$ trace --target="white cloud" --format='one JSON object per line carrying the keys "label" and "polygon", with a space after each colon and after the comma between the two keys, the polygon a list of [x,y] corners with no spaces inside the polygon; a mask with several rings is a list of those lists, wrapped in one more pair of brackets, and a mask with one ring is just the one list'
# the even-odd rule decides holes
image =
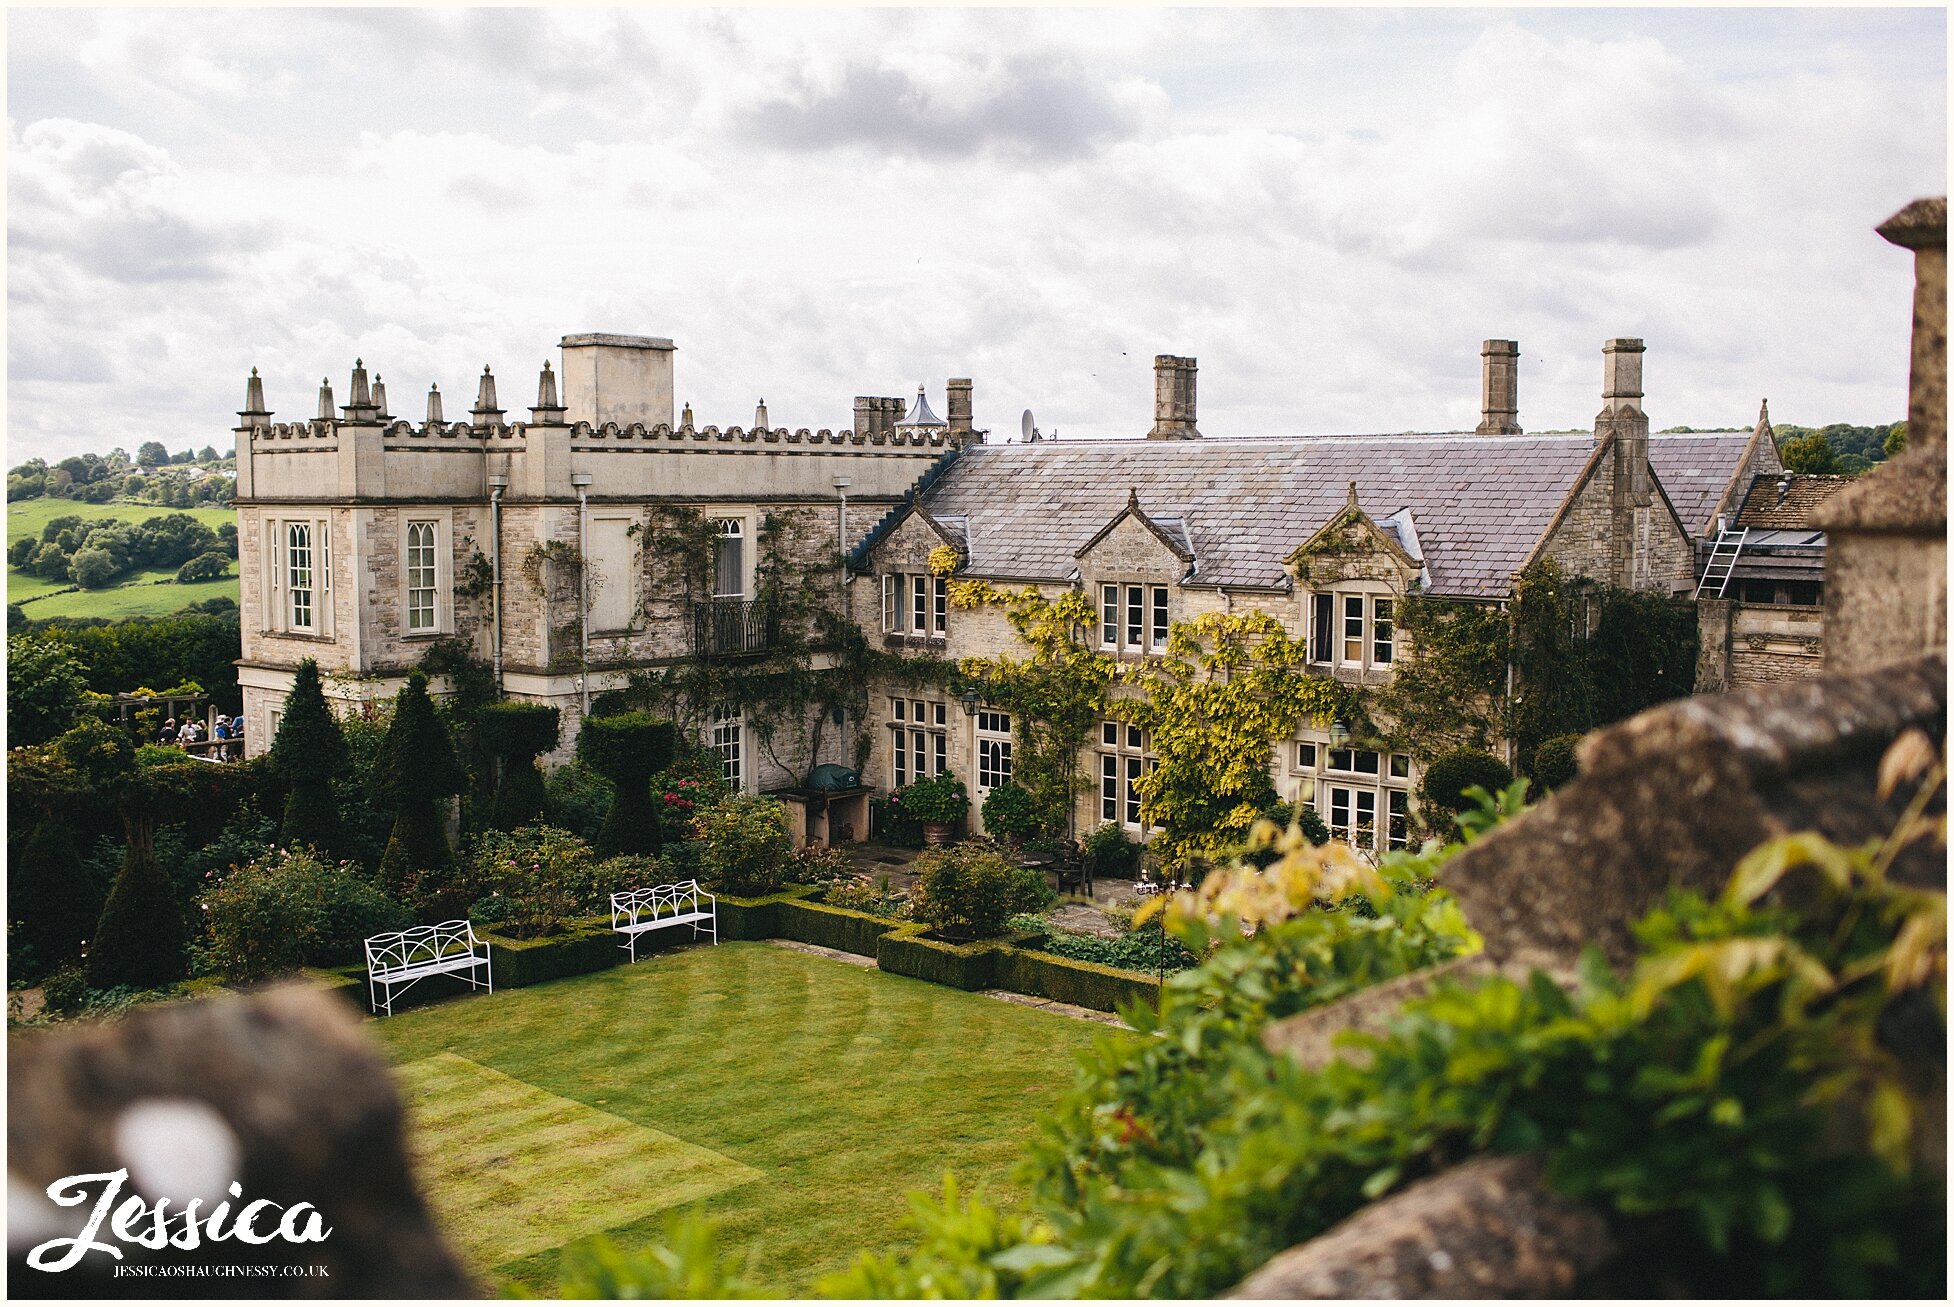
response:
{"label": "white cloud", "polygon": [[1668,11],[1480,16],[1460,11],[685,11],[643,10],[24,11],[11,26],[10,432],[16,458],[140,441],[220,445],[254,364],[282,416],[310,415],[320,372],[339,385],[356,354],[387,377],[395,410],[416,415],[430,380],[463,405],[486,361],[514,411],[562,332],[595,329],[667,333],[679,342],[679,388],[705,421],[744,421],[758,396],[792,425],[845,425],[851,397],[974,375],[980,422],[1006,433],[1025,405],[1069,435],[1141,433],[1149,423],[1152,354],[1200,357],[1202,426],[1208,433],[1456,428],[1476,421],[1478,341],[1512,335],[1523,342],[1522,421],[1533,428],[1587,423],[1598,403],[1600,341],[1616,334],[1649,339],[1650,408],[1659,425],[1747,421],[1764,393],[1787,421],[1890,421],[1904,410],[1908,261],[1869,229],[1911,197],[1944,189],[1944,66],[1919,54],[1945,21],[1933,12],[1800,19]]}

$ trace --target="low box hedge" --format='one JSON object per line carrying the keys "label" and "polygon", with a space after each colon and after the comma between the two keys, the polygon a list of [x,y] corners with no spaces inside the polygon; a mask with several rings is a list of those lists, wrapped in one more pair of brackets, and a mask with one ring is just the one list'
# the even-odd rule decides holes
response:
{"label": "low box hedge", "polygon": [[924,937],[927,927],[917,924],[893,931],[879,938],[875,955],[880,969],[891,974],[908,976],[969,991],[992,988],[998,942],[990,941],[956,944]]}
{"label": "low box hedge", "polygon": [[995,968],[995,987],[1100,1011],[1117,1012],[1124,1005],[1137,1002],[1158,1009],[1160,985],[1153,976],[1020,948],[1001,948]]}
{"label": "low box hedge", "polygon": [[716,913],[719,938],[723,940],[761,940],[780,937],[778,930],[778,905],[803,899],[815,892],[813,886],[789,886],[778,893],[756,897],[744,897],[715,892],[716,898]]}
{"label": "low box hedge", "polygon": [[[525,940],[512,939],[478,928],[477,935],[488,945],[494,984],[498,988],[519,988],[569,976],[585,974],[620,964],[627,960],[622,937],[611,929],[609,917],[575,920],[562,933]],[[648,946],[656,949],[659,935],[669,934],[681,942],[690,942],[693,933],[686,927],[674,927],[669,931],[649,932],[639,947],[642,954]]]}
{"label": "low box hedge", "polygon": [[884,935],[906,927],[908,923],[859,911],[799,900],[780,900],[774,907],[775,937],[823,947],[871,958],[878,956],[878,943]]}

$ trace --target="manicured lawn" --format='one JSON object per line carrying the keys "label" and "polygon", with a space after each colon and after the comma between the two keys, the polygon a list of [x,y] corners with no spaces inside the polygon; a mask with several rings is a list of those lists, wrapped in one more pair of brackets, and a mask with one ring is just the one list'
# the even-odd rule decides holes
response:
{"label": "manicured lawn", "polygon": [[[234,564],[231,577],[186,585],[150,585],[141,583],[175,576],[175,569],[134,572],[120,580],[131,583],[100,591],[63,594],[30,603],[24,611],[35,620],[57,617],[99,617],[111,619],[171,614],[192,603],[222,596],[238,601],[239,587]],[[26,536],[39,537],[48,522],[60,516],[75,516],[90,520],[109,519],[137,522],[171,513],[187,513],[214,530],[237,521],[235,510],[224,508],[173,509],[151,504],[122,503],[92,504],[48,497],[11,502],[6,508],[7,542]],[[66,584],[32,577],[8,567],[6,587],[7,603],[18,603],[64,589]]]}
{"label": "manicured lawn", "polygon": [[765,944],[732,942],[666,954],[596,975],[431,1005],[374,1024],[399,1069],[422,1179],[455,1245],[488,1279],[545,1293],[555,1288],[558,1249],[600,1231],[629,1248],[658,1237],[670,1209],[696,1202],[761,1285],[781,1294],[807,1293],[816,1277],[848,1265],[856,1251],[904,1247],[908,1192],[939,1191],[945,1169],[1010,1205],[1023,1199],[1010,1177],[1039,1112],[1074,1080],[1076,1057],[1102,1030],[1083,1022]]}

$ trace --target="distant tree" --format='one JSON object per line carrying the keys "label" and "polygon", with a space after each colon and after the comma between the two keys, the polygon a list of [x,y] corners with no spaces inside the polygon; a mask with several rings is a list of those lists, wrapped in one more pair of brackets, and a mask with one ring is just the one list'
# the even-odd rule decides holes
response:
{"label": "distant tree", "polygon": [[17,603],[9,603],[7,607],[7,628],[10,634],[16,632],[24,630],[29,626],[30,622],[22,605]]}
{"label": "distant tree", "polygon": [[70,563],[70,572],[76,584],[82,588],[90,590],[107,588],[121,570],[112,554],[104,548],[88,547],[76,552]]}
{"label": "distant tree", "polygon": [[211,551],[199,555],[182,564],[175,577],[178,583],[189,583],[222,578],[228,574],[231,560],[228,555],[220,551]]}
{"label": "distant tree", "polygon": [[50,581],[65,582],[71,579],[69,572],[69,556],[58,543],[49,542],[39,545],[32,557],[21,569],[36,577]]}
{"label": "distant tree", "polygon": [[343,733],[326,702],[316,661],[308,658],[300,663],[270,752],[269,769],[290,786],[279,838],[286,844],[304,843],[331,852],[340,837],[339,811],[330,782],[348,773],[352,761]]}
{"label": "distant tree", "polygon": [[136,459],[139,464],[146,467],[157,467],[167,464],[170,460],[169,453],[161,442],[151,440],[141,443],[138,448]]}
{"label": "distant tree", "polygon": [[197,452],[197,461],[204,463],[216,462],[218,458],[217,452],[213,446],[207,445]]}
{"label": "distant tree", "polygon": [[71,456],[61,460],[56,466],[56,470],[65,473],[69,483],[85,484],[92,479],[91,470],[88,460],[80,456]]}
{"label": "distant tree", "polygon": [[170,461],[176,464],[190,464],[195,462],[195,454],[193,450],[187,448],[171,456]]}
{"label": "distant tree", "polygon": [[1838,470],[1837,457],[1831,445],[1822,432],[1814,432],[1787,440],[1779,451],[1786,468],[1795,473],[1815,475],[1835,474]]}
{"label": "distant tree", "polygon": [[82,703],[81,695],[86,685],[85,669],[67,648],[58,643],[29,635],[14,635],[8,639],[7,676],[7,742],[10,747],[43,743],[71,727]]}
{"label": "distant tree", "polygon": [[426,673],[415,667],[396,697],[392,721],[382,746],[376,774],[378,796],[395,807],[395,823],[380,865],[381,880],[391,893],[401,894],[438,887],[454,863],[438,801],[460,792],[468,782],[445,727],[438,718],[428,694]]}
{"label": "distant tree", "polygon": [[1906,449],[1908,434],[1908,425],[1906,421],[1901,421],[1892,425],[1882,446],[1890,458],[1902,452]]}
{"label": "distant tree", "polygon": [[226,522],[219,526],[216,533],[222,550],[231,560],[239,558],[238,530],[235,522]]}
{"label": "distant tree", "polygon": [[39,547],[39,543],[33,536],[24,536],[10,543],[7,549],[7,559],[9,566],[17,568],[23,567],[30,562]]}

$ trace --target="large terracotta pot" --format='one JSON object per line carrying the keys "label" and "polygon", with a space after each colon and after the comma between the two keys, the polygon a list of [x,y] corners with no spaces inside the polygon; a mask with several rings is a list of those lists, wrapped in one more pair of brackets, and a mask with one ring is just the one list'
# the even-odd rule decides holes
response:
{"label": "large terracotta pot", "polygon": [[923,830],[926,847],[942,847],[948,843],[950,831],[950,826],[945,823],[924,823]]}

